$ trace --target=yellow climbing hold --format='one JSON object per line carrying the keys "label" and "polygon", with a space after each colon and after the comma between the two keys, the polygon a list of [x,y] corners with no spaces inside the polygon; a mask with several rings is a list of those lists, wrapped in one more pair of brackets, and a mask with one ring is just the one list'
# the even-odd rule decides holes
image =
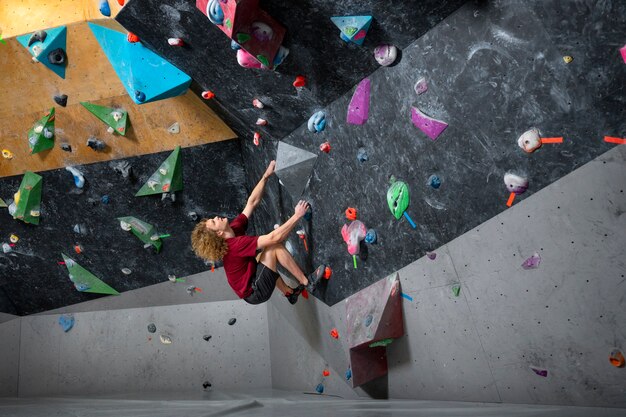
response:
{"label": "yellow climbing hold", "polygon": [[13,156],[12,152],[7,149],[3,149],[2,152],[2,156],[6,159],[12,159],[13,157]]}
{"label": "yellow climbing hold", "polygon": [[571,56],[564,56],[563,59],[566,64],[568,64],[572,62],[573,61],[573,57]]}
{"label": "yellow climbing hold", "polygon": [[19,241],[19,237],[17,235],[13,234],[12,235],[11,233],[10,238],[11,243],[17,243]]}

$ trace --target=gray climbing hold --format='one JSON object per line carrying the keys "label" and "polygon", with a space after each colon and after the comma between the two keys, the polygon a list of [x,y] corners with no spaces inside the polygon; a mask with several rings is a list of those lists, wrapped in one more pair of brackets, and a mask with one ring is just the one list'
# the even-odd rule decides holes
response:
{"label": "gray climbing hold", "polygon": [[367,161],[369,159],[368,154],[365,148],[359,148],[357,152],[357,160],[362,163]]}
{"label": "gray climbing hold", "polygon": [[59,105],[63,107],[66,107],[68,98],[68,96],[64,94],[62,95],[55,95],[53,98],[55,102]]}
{"label": "gray climbing hold", "polygon": [[210,340],[212,336],[210,335],[204,335],[203,338],[205,341],[209,341]]}
{"label": "gray climbing hold", "polygon": [[87,140],[87,146],[91,148],[96,151],[101,151],[105,149],[107,145],[106,144],[106,143],[102,141],[92,137]]}
{"label": "gray climbing hold", "polygon": [[147,328],[150,333],[155,333],[157,329],[155,324],[154,323],[150,323],[147,327]]}
{"label": "gray climbing hold", "polygon": [[68,152],[72,152],[72,146],[66,143],[61,143],[60,146],[63,151]]}
{"label": "gray climbing hold", "polygon": [[232,326],[233,325],[236,323],[236,318],[231,318],[230,320],[229,318],[228,324]]}
{"label": "gray climbing hold", "polygon": [[27,46],[30,47],[33,43],[38,42],[44,42],[47,36],[46,32],[42,30],[41,30],[34,32],[29,38]]}
{"label": "gray climbing hold", "polygon": [[275,173],[281,183],[287,190],[293,199],[297,199],[302,195],[307,185],[317,158],[317,155],[307,151],[285,143],[281,141],[278,146],[276,162]]}

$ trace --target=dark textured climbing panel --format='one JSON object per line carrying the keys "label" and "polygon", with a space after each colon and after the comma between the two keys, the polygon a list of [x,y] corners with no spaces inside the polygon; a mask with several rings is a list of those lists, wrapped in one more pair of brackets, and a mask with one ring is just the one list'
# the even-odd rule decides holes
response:
{"label": "dark textured climbing panel", "polygon": [[[406,2],[401,0],[381,1],[374,0],[337,2],[325,0],[310,0],[293,2],[261,1],[259,6],[288,30],[283,45],[290,49],[290,55],[276,71],[263,71],[246,69],[237,65],[236,54],[230,47],[230,41],[219,28],[215,27],[201,11],[196,9],[194,0],[166,0],[157,2],[149,0],[134,0],[127,4],[115,19],[165,58],[188,74],[204,88],[214,91],[217,100],[228,110],[222,114],[228,122],[231,116],[242,120],[251,132],[236,132],[249,139],[259,113],[252,107],[252,98],[259,97],[268,105],[264,111],[270,124],[260,130],[264,137],[270,136],[279,139],[290,133],[315,110],[328,104],[346,92],[364,76],[378,68],[371,51],[378,43],[389,42],[403,48],[459,7],[466,0],[435,0]],[[370,14],[375,17],[363,47],[347,44],[340,39],[337,27],[331,22],[330,17],[352,14]],[[299,93],[291,84],[298,73],[306,76],[309,84]],[[171,37],[180,37],[186,42],[184,47],[170,47],[166,40]]]}
{"label": "dark textured climbing panel", "polygon": [[[290,239],[300,263],[309,267],[322,262],[330,264],[335,273],[319,296],[331,305],[398,269],[505,210],[508,196],[502,177],[507,170],[519,170],[530,178],[529,192],[516,198],[516,203],[614,146],[603,142],[603,135],[623,137],[626,131],[626,67],[619,52],[625,40],[621,29],[626,22],[626,3],[604,2],[600,8],[583,2],[538,2],[468,3],[403,51],[402,61],[394,67],[380,69],[370,76],[372,87],[369,120],[362,126],[347,125],[346,113],[352,90],[326,108],[327,126],[323,133],[310,133],[304,123],[284,140],[288,143],[319,155],[305,196],[315,207],[307,236],[312,255],[306,254],[296,235]],[[356,270],[339,231],[346,221],[343,213],[349,205],[359,209],[359,219],[379,233],[378,245],[365,245]],[[418,225],[414,230],[404,218],[396,221],[387,207],[386,194],[391,174],[408,183],[412,197],[408,212]],[[268,200],[282,205],[281,217],[272,209],[256,216],[258,230],[266,231],[292,213],[293,202],[286,191],[275,182],[268,189]],[[243,151],[251,182],[258,180],[263,170],[258,161],[276,157],[276,144],[267,142],[259,149],[244,140]],[[411,105],[451,126],[434,142],[411,123]],[[533,154],[525,154],[517,145],[518,136],[535,125],[545,137],[564,137],[564,144],[545,145]],[[421,75],[427,78],[429,91],[417,97],[412,88]],[[432,173],[441,176],[442,184],[438,191],[425,184]],[[359,148],[366,148],[370,160],[360,164],[356,157]],[[333,148],[330,154],[319,153],[318,145],[328,140]],[[562,56],[571,55],[575,61],[566,65]],[[347,49],[344,44],[335,53]]]}
{"label": "dark textured climbing panel", "polygon": [[[184,189],[176,194],[176,202],[161,201],[161,196],[134,197],[135,193],[171,152],[165,152],[103,163],[97,163],[78,167],[84,174],[86,185],[82,191],[76,188],[71,174],[63,169],[38,173],[43,177],[41,221],[38,226],[28,225],[12,218],[4,208],[0,213],[1,242],[8,242],[10,233],[20,237],[12,253],[0,253],[0,311],[23,315],[39,312],[96,298],[95,294],[78,293],[70,281],[66,267],[57,263],[63,260],[62,251],[106,283],[120,292],[166,281],[169,273],[181,277],[207,270],[207,266],[192,253],[189,235],[196,223],[187,213],[194,211],[200,216],[220,215],[233,217],[246,205],[245,177],[238,141],[225,141],[181,150]],[[143,243],[129,232],[122,231],[116,217],[134,216],[155,226],[160,233],[172,235],[164,240],[160,254],[143,248]],[[1,198],[8,202],[19,186],[22,175],[0,179]],[[132,163],[133,180],[125,179],[112,167],[121,161]],[[84,225],[85,234],[77,233],[73,230],[76,224]],[[84,251],[79,255],[74,251],[74,244],[79,244]],[[100,199],[105,195],[109,195],[109,204],[104,204]],[[128,268],[133,272],[129,275],[123,274],[121,268]]]}

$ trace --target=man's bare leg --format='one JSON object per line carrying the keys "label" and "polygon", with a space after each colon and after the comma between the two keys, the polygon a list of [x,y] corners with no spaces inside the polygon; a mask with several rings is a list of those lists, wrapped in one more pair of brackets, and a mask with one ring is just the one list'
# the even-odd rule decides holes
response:
{"label": "man's bare leg", "polygon": [[287,250],[283,244],[276,244],[264,249],[260,255],[258,261],[274,271],[276,271],[277,263],[286,269],[303,285],[308,285],[308,280],[292,256]]}
{"label": "man's bare leg", "polygon": [[292,294],[293,293],[293,289],[286,284],[280,275],[277,279],[276,283],[276,287],[286,296],[288,296]]}

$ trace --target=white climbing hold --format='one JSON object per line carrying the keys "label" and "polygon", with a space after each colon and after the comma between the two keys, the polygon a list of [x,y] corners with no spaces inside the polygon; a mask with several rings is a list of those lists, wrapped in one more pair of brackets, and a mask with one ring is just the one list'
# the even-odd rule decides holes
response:
{"label": "white climbing hold", "polygon": [[539,135],[539,131],[535,128],[531,128],[531,129],[522,134],[518,139],[518,146],[528,153],[532,153],[537,149],[541,147],[542,143]]}
{"label": "white climbing hold", "polygon": [[132,229],[131,225],[129,223],[122,221],[120,221],[120,227],[125,231],[131,231]]}
{"label": "white climbing hold", "polygon": [[178,134],[180,131],[180,126],[178,122],[176,122],[174,123],[168,127],[168,133],[173,134]]}
{"label": "white climbing hold", "polygon": [[160,340],[162,344],[172,344],[172,340],[169,336],[165,335],[160,335]]}

